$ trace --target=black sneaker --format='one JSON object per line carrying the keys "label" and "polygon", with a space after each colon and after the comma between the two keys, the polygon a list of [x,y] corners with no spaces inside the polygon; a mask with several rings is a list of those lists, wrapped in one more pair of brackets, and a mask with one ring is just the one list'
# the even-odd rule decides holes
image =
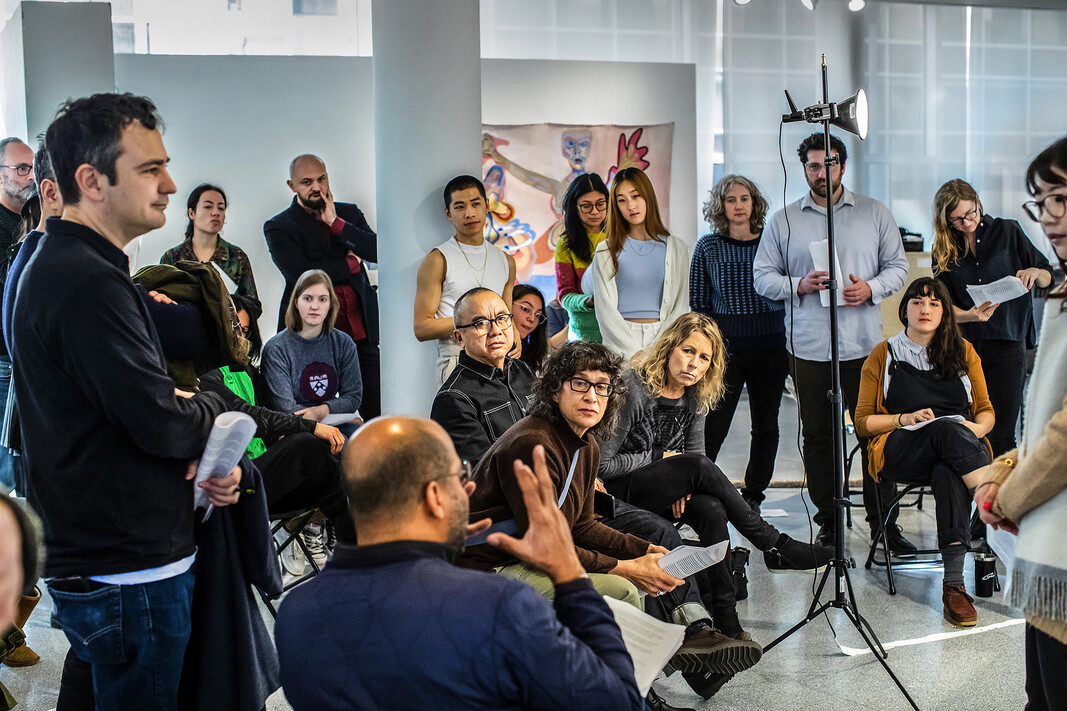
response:
{"label": "black sneaker", "polygon": [[733,678],[733,674],[709,672],[697,673],[683,672],[683,677],[687,684],[699,695],[706,700],[709,699],[719,691],[725,684]]}
{"label": "black sneaker", "polygon": [[683,672],[699,673],[712,672],[732,675],[749,668],[758,662],[762,655],[762,647],[754,641],[736,639],[725,635],[703,620],[690,626],[683,644],[670,660],[671,666]]}
{"label": "black sneaker", "polygon": [[835,527],[833,523],[828,522],[821,525],[819,530],[815,537],[814,542],[817,545],[832,547],[835,545]]}
{"label": "black sneaker", "polygon": [[903,536],[900,525],[890,524],[887,530],[887,534],[890,552],[893,557],[904,558],[912,558],[916,556],[917,552],[917,547]]}
{"label": "black sneaker", "polygon": [[773,573],[779,573],[804,570],[823,570],[834,557],[834,548],[822,545],[801,543],[782,533],[777,544],[774,548],[764,552],[764,557],[768,570]]}
{"label": "black sneaker", "polygon": [[671,705],[650,688],[648,695],[646,696],[645,701],[650,711],[695,711],[694,709],[686,707],[675,707]]}

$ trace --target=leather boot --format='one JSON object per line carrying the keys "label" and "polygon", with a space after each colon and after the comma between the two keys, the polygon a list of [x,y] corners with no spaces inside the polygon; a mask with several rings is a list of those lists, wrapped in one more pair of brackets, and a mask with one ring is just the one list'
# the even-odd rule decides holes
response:
{"label": "leather boot", "polygon": [[[40,656],[29,647],[26,642],[8,655],[3,663],[10,667],[22,667],[35,665],[40,662]],[[32,612],[41,599],[42,595],[40,589],[34,588],[35,596],[22,596],[18,602],[15,623],[20,630],[24,628]]]}

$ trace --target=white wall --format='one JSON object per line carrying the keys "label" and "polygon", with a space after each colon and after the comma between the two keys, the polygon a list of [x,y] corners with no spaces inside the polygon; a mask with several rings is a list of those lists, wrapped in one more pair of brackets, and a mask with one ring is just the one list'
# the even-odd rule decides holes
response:
{"label": "white wall", "polygon": [[[155,263],[165,250],[181,241],[187,221],[184,199],[199,182],[218,182],[231,199],[223,237],[243,248],[250,256],[265,311],[260,323],[265,338],[273,333],[284,282],[272,263],[262,235],[262,222],[288,206],[292,195],[285,183],[289,160],[298,153],[313,152],[325,158],[337,199],[357,203],[376,227],[371,58],[210,56],[118,55],[114,58],[117,90],[146,94],[156,102],[167,125],[164,136],[179,194],[172,197],[167,226],[143,238],[138,264]],[[693,65],[509,60],[482,60],[482,115],[484,123],[675,123],[671,197],[672,231],[692,245],[700,233],[697,224],[695,75]],[[450,227],[442,213],[438,238],[418,235],[419,242],[431,245],[448,236]],[[428,130],[432,130],[433,115],[426,115]],[[410,330],[410,321],[396,325]]]}

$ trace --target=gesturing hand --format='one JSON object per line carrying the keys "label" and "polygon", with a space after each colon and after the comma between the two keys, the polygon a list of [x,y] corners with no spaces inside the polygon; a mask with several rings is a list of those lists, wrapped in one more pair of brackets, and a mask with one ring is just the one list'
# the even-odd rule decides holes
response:
{"label": "gesturing hand", "polygon": [[521,489],[529,523],[526,534],[520,539],[501,533],[493,533],[487,538],[488,543],[543,571],[556,584],[567,582],[581,576],[584,572],[576,554],[569,524],[557,505],[555,490],[548,472],[544,447],[538,444],[533,451],[533,470],[519,459],[514,462],[514,471],[517,483]]}

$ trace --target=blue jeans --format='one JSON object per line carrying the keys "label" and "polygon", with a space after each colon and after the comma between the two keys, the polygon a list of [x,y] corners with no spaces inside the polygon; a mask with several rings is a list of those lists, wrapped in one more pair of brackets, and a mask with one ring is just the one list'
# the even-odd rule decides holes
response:
{"label": "blue jeans", "polygon": [[71,592],[63,579],[47,581],[57,620],[63,629],[75,654],[91,665],[94,693],[98,709],[130,709],[177,710],[177,695],[183,659],[190,634],[194,573],[192,569],[166,580],[137,585],[111,585],[87,583],[96,589],[87,592]]}

